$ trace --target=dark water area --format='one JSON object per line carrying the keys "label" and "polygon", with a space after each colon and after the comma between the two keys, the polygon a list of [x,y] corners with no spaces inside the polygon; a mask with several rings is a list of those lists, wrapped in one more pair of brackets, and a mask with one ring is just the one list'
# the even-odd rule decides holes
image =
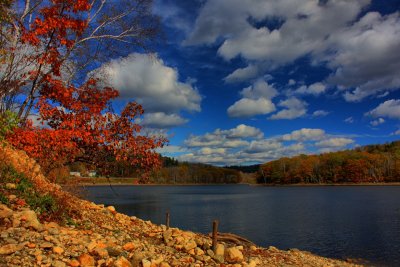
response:
{"label": "dark water area", "polygon": [[251,240],[260,246],[267,247],[272,245],[282,249],[296,248],[309,251],[324,256],[341,259],[352,258],[363,258],[375,266],[400,266],[400,186],[337,186],[315,187],[269,187],[238,185],[223,185],[221,186],[113,186],[114,191],[108,186],[87,187],[87,198],[95,203],[115,206],[117,211],[159,224],[165,223],[165,212],[169,211],[171,215],[171,226],[202,233],[211,232],[212,221],[217,218],[220,222],[219,231],[238,234]]}

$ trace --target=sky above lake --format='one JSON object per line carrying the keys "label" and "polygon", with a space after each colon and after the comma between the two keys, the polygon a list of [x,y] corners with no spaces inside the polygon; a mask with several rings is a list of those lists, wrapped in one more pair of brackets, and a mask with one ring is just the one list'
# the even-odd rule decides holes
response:
{"label": "sky above lake", "polygon": [[167,135],[171,143],[160,152],[183,161],[208,163],[216,165],[244,165],[265,162],[285,156],[333,151],[352,148],[362,145],[384,143],[399,139],[400,131],[400,0],[319,0],[155,0],[153,11],[160,16],[165,37],[155,48],[155,54],[150,56],[133,52],[127,56],[111,60],[105,67],[110,75],[109,81],[121,92],[120,102],[134,100],[142,104],[146,112],[140,123],[152,131]]}

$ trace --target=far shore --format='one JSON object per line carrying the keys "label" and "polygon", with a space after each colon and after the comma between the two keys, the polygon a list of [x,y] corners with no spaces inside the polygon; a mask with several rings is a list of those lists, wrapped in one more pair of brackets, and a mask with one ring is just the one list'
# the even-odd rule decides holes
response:
{"label": "far shore", "polygon": [[[316,184],[310,183],[284,184],[266,184],[244,183],[233,184],[211,183],[157,183],[139,184],[137,178],[108,178],[110,179],[102,178],[82,178],[87,181],[81,182],[72,183],[72,185],[77,186],[135,186],[204,186],[227,185],[246,185],[251,186],[274,187],[315,187],[338,186],[400,186],[400,182],[376,183],[320,183]],[[61,186],[69,186],[69,184],[64,184]],[[93,179],[89,183],[88,179]]]}

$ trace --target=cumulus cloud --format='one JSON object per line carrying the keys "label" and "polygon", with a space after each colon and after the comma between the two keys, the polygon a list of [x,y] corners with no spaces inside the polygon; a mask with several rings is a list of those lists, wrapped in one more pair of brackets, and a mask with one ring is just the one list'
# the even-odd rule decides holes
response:
{"label": "cumulus cloud", "polygon": [[[218,54],[224,59],[229,60],[240,57],[249,63],[248,67],[238,69],[224,79],[229,82],[242,81],[246,79],[255,78],[257,74],[289,64],[300,58],[308,56],[314,65],[323,64],[329,68],[331,72],[328,78],[325,82],[342,90],[344,98],[348,101],[359,101],[369,96],[377,95],[400,88],[400,40],[400,12],[384,15],[375,12],[361,13],[370,5],[371,0],[336,1],[282,0],[278,1],[268,0],[264,1],[244,0],[209,0],[204,4],[197,17],[193,29],[184,41],[184,45],[219,44]],[[298,93],[315,95],[323,93],[326,88],[319,86],[314,88],[300,87]]]}
{"label": "cumulus cloud", "polygon": [[189,120],[183,118],[176,114],[166,114],[162,112],[154,112],[156,113],[151,113],[145,114],[142,121],[141,120],[141,125],[152,128],[159,128],[164,129],[173,127],[181,125],[186,123]]}
{"label": "cumulus cloud", "polygon": [[267,114],[272,112],[276,109],[274,104],[269,99],[261,98],[260,98],[256,100],[247,98],[243,98],[238,101],[228,108],[227,112],[230,117],[251,117],[256,115]]}
{"label": "cumulus cloud", "polygon": [[317,110],[312,113],[312,117],[322,117],[327,116],[330,112],[322,110]]}
{"label": "cumulus cloud", "polygon": [[219,133],[226,136],[228,139],[241,138],[246,138],[250,137],[257,138],[261,138],[263,137],[263,133],[260,129],[250,126],[243,124],[241,124],[236,127],[228,130],[222,131],[216,131]]}
{"label": "cumulus cloud", "polygon": [[282,135],[281,139],[284,141],[313,141],[320,140],[325,137],[325,131],[321,129],[320,129],[301,128],[303,129],[296,130],[291,132],[292,133]]}
{"label": "cumulus cloud", "polygon": [[279,102],[278,106],[286,108],[281,110],[277,113],[269,117],[269,119],[275,120],[280,119],[293,119],[301,117],[305,115],[307,111],[307,103],[295,97],[292,97],[287,99],[280,102]]}
{"label": "cumulus cloud", "polygon": [[384,123],[386,121],[382,118],[378,118],[377,120],[374,120],[369,123],[373,126],[377,126]]}
{"label": "cumulus cloud", "polygon": [[307,86],[303,85],[294,91],[294,94],[303,95],[312,95],[316,96],[321,94],[325,92],[326,90],[326,85],[322,83],[318,82]]}
{"label": "cumulus cloud", "polygon": [[129,98],[133,98],[138,102],[143,105],[146,110],[150,112],[174,112],[182,110],[195,111],[200,111],[200,107],[201,97],[191,83],[186,83],[180,82],[178,72],[176,69],[166,66],[162,60],[157,55],[151,56],[144,54],[134,53],[125,58],[113,60],[102,66],[100,72],[105,74],[107,81],[119,91],[122,97]]}
{"label": "cumulus cloud", "polygon": [[191,147],[213,147],[217,146],[225,148],[231,148],[244,146],[249,144],[245,139],[251,138],[254,139],[259,139],[263,137],[263,133],[260,129],[247,125],[241,124],[236,127],[231,129],[225,130],[217,129],[213,132],[198,136],[193,135],[188,138],[184,142],[186,146]]}
{"label": "cumulus cloud", "polygon": [[[217,129],[211,133],[206,133],[203,135],[191,136],[184,142],[188,148],[188,152],[179,156],[179,160],[221,165],[255,163],[262,163],[283,157],[288,157],[297,155],[301,153],[306,154],[314,153],[318,151],[323,152],[332,151],[344,148],[354,143],[354,140],[345,137],[328,134],[322,129],[317,129],[303,128],[286,134],[264,138],[259,129],[251,129],[250,126],[240,125],[234,128],[226,130]],[[241,134],[236,134],[238,129],[247,129]],[[236,145],[226,145],[233,141]]]}
{"label": "cumulus cloud", "polygon": [[383,16],[376,12],[369,12],[352,26],[331,35],[329,42],[336,48],[336,52],[334,56],[330,56],[328,66],[335,70],[328,80],[331,83],[351,90],[345,92],[344,96],[347,101],[359,101],[368,96],[383,93],[390,90],[397,90],[400,86],[400,55],[398,52],[400,48],[400,13],[398,12],[389,15]]}
{"label": "cumulus cloud", "polygon": [[244,68],[240,68],[236,70],[223,79],[225,80],[225,81],[229,83],[238,82],[244,81],[255,77],[258,75],[259,71],[257,66],[251,64],[251,65],[248,66]]}
{"label": "cumulus cloud", "polygon": [[241,90],[240,94],[243,98],[239,100],[229,107],[227,111],[230,117],[251,117],[257,115],[262,115],[267,114],[273,112],[276,108],[271,99],[278,95],[278,93],[274,86],[269,84],[263,79],[257,79],[252,85]]}
{"label": "cumulus cloud", "polygon": [[398,99],[392,99],[384,102],[374,109],[366,113],[366,115],[369,115],[373,117],[385,117],[395,119],[400,119],[400,100]]}
{"label": "cumulus cloud", "polygon": [[341,137],[342,138],[328,138],[330,139],[320,141],[316,143],[316,146],[323,148],[342,148],[350,144],[354,143],[354,140],[349,138],[345,138]]}
{"label": "cumulus cloud", "polygon": [[[201,110],[200,103],[202,99],[196,88],[193,87],[192,81],[183,82],[179,81],[179,77],[178,70],[168,66],[156,55],[134,53],[124,58],[112,60],[93,72],[102,79],[102,81],[120,91],[121,98],[132,99],[143,106],[147,114],[144,119],[144,122],[156,128],[177,126],[185,123],[187,120],[180,117],[179,113],[182,111],[196,112]],[[166,121],[161,121],[163,117]]]}

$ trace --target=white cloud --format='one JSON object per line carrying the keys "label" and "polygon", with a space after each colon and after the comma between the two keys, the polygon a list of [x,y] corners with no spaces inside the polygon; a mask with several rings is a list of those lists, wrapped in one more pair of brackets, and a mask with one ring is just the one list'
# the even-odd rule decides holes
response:
{"label": "white cloud", "polygon": [[369,115],[373,117],[385,117],[395,119],[400,119],[400,100],[398,99],[392,99],[384,102],[374,109],[366,113],[366,115]]}
{"label": "white cloud", "polygon": [[282,110],[281,110],[277,113],[269,117],[269,119],[275,120],[280,119],[293,119],[301,117],[306,114],[307,110],[306,108],[307,104],[307,103],[297,98],[293,97],[292,97],[280,102],[279,102],[278,106],[286,108]]}
{"label": "white cloud", "polygon": [[316,96],[321,94],[325,92],[326,90],[326,85],[322,83],[318,82],[307,86],[303,85],[293,92],[296,94],[301,95],[312,95]]}
{"label": "white cloud", "polygon": [[258,75],[259,71],[257,66],[251,64],[251,65],[248,66],[244,68],[240,68],[236,70],[224,78],[225,81],[229,83],[238,82],[244,81],[255,77]]}
{"label": "white cloud", "polygon": [[289,134],[285,134],[280,138],[284,141],[314,141],[323,139],[325,136],[325,131],[321,129],[302,128],[302,129],[297,130],[293,131]]}
{"label": "white cloud", "polygon": [[[241,81],[255,78],[257,74],[289,64],[302,57],[308,56],[314,66],[322,64],[327,66],[332,71],[324,83],[338,87],[347,101],[360,101],[366,97],[400,89],[400,40],[399,36],[400,28],[400,12],[384,15],[374,12],[369,12],[360,16],[372,1],[368,0],[357,0],[349,1],[333,0],[329,1],[289,0],[276,1],[272,0],[259,1],[251,0],[208,0],[201,9],[192,30],[185,41],[185,45],[220,44],[218,54],[226,60],[240,57],[249,63],[249,67],[238,69],[225,78],[228,82]],[[310,88],[304,87],[299,89],[298,93],[315,94],[321,94],[326,88]]]}
{"label": "white cloud", "polygon": [[226,149],[224,148],[214,148],[204,147],[199,150],[198,153],[202,155],[224,155],[226,153]]}
{"label": "white cloud", "polygon": [[390,134],[392,135],[400,135],[400,129],[399,129],[394,132]]}
{"label": "white cloud", "polygon": [[347,118],[343,121],[350,124],[353,123],[354,123],[354,118],[350,116],[350,117]]}
{"label": "white cloud", "polygon": [[322,140],[322,141],[316,143],[315,145],[322,148],[342,148],[350,144],[354,143],[354,140],[347,138],[343,138],[338,137],[340,138],[330,138],[326,140]]}
{"label": "white cloud", "polygon": [[384,123],[386,121],[382,118],[378,118],[377,120],[374,120],[369,123],[373,126],[377,126]]}
{"label": "white cloud", "polygon": [[269,99],[261,98],[260,98],[256,100],[247,98],[243,98],[238,101],[228,108],[227,112],[230,117],[251,117],[256,115],[267,114],[272,112],[276,109],[274,104]]}
{"label": "white cloud", "polygon": [[251,126],[243,125],[245,124],[241,124],[236,127],[232,129],[223,131],[220,131],[220,133],[226,135],[226,137],[230,139],[237,138],[246,138],[250,137],[257,138],[262,138],[263,136],[263,132],[259,129]]}
{"label": "white cloud", "polygon": [[259,139],[263,137],[263,133],[260,129],[247,125],[241,124],[236,127],[231,129],[225,130],[217,129],[213,132],[198,136],[193,135],[188,138],[184,142],[186,146],[191,147],[213,147],[234,148],[248,145],[248,143],[245,139]]}
{"label": "white cloud", "polygon": [[[301,154],[309,154],[317,152],[338,150],[354,143],[353,139],[328,134],[322,129],[315,129],[303,128],[290,133],[266,138],[261,134],[256,134],[261,130],[242,131],[247,133],[236,135],[236,129],[250,129],[247,125],[241,126],[231,129],[225,130],[217,129],[211,133],[197,136],[191,136],[185,141],[185,145],[188,146],[187,153],[180,155],[179,160],[186,161],[197,162],[221,165],[240,164],[240,165],[247,164],[262,163],[284,157],[289,157]],[[233,141],[235,145],[226,145]]]}
{"label": "white cloud", "polygon": [[256,99],[260,98],[271,99],[278,95],[278,93],[276,89],[265,81],[261,79],[259,79],[253,83],[253,85],[243,89],[240,93],[244,98]]}
{"label": "white cloud", "polygon": [[169,128],[177,126],[184,124],[188,122],[188,120],[183,118],[176,114],[166,114],[162,112],[157,112],[153,113],[145,114],[140,124],[147,127],[154,128],[160,128],[162,129]]}
{"label": "white cloud", "polygon": [[382,93],[391,90],[396,90],[400,88],[400,53],[397,53],[400,49],[400,13],[398,12],[385,16],[383,16],[376,12],[369,12],[352,26],[337,32],[330,37],[329,41],[336,51],[334,55],[328,57],[329,65],[334,71],[328,80],[331,83],[351,90],[344,93],[344,96],[347,101],[359,101],[368,96]]}
{"label": "white cloud", "polygon": [[330,112],[322,110],[317,110],[312,113],[312,117],[322,117],[327,116]]}
{"label": "white cloud", "polygon": [[178,71],[176,69],[166,66],[162,60],[156,55],[150,55],[134,53],[122,59],[112,60],[95,71],[108,83],[120,92],[121,97],[128,98],[132,98],[143,106],[146,112],[164,112],[169,114],[178,112],[182,110],[193,111],[200,111],[200,107],[201,97],[197,91],[190,82],[184,83],[179,81]]}

